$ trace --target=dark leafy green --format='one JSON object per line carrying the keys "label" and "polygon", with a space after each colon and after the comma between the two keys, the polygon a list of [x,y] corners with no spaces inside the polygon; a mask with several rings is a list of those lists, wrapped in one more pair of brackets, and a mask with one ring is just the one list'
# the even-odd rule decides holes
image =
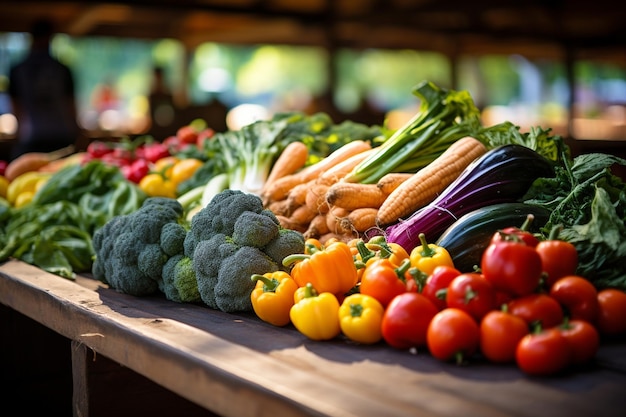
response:
{"label": "dark leafy green", "polygon": [[525,202],[543,206],[552,211],[549,221],[541,231],[547,236],[553,226],[560,224],[564,227],[558,237],[574,244],[579,254],[579,265],[577,273],[593,282],[597,288],[614,287],[626,290],[626,193],[626,184],[609,169],[615,164],[626,165],[626,160],[616,156],[599,153],[581,154],[573,159],[563,158],[564,165],[555,167],[555,178],[541,178],[533,184],[524,198]]}
{"label": "dark leafy green", "polygon": [[134,184],[126,180],[118,168],[98,161],[93,161],[83,165],[74,165],[66,167],[52,175],[44,187],[38,191],[30,204],[18,208],[4,207],[0,210],[0,263],[12,256],[54,274],[71,279],[76,272],[90,272],[94,252],[91,239],[95,231],[116,215],[132,213],[140,207],[147,196]]}

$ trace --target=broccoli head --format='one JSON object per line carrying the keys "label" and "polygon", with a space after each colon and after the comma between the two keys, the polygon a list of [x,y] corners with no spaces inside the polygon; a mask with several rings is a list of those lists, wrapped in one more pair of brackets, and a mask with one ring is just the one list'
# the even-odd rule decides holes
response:
{"label": "broccoli head", "polygon": [[262,200],[258,195],[227,189],[217,194],[209,203],[192,218],[189,230],[184,241],[184,254],[192,259],[200,295],[203,302],[212,308],[228,312],[252,311],[250,296],[255,284],[250,278],[254,274],[263,274],[283,269],[282,260],[286,256],[304,251],[304,238],[302,234],[292,230],[282,229],[276,216],[272,211],[263,208]]}
{"label": "broccoli head", "polygon": [[162,278],[159,283],[159,288],[165,295],[167,299],[177,302],[200,302],[201,298],[199,293],[198,286],[192,260],[188,257],[181,254],[177,254],[169,258],[163,268]]}
{"label": "broccoli head", "polygon": [[218,281],[218,276],[221,265],[223,261],[231,256],[238,250],[238,246],[234,244],[230,238],[223,234],[218,233],[211,238],[200,242],[196,247],[193,258],[193,263],[196,273],[197,283],[202,301],[210,307],[218,310],[218,307],[215,299],[214,288]]}
{"label": "broccoli head", "polygon": [[219,269],[217,282],[214,288],[214,293],[216,305],[221,311],[228,312],[241,312],[252,311],[251,294],[256,284],[250,277],[254,274],[264,274],[268,272],[273,272],[278,270],[278,265],[262,251],[258,248],[250,246],[241,246],[237,251],[222,262]]}
{"label": "broccoli head", "polygon": [[92,244],[95,254],[92,266],[92,273],[95,279],[106,282],[106,270],[107,260],[110,259],[115,242],[116,237],[128,228],[127,215],[119,215],[112,218],[100,228],[95,231],[92,237]]}
{"label": "broccoli head", "polygon": [[[171,254],[182,250],[182,238],[179,231],[169,234],[162,229],[175,229],[184,222],[182,205],[176,200],[160,197],[152,197],[146,199],[139,209],[131,213],[114,217],[94,233],[95,247],[95,261],[92,268],[93,275],[118,291],[138,296],[148,295],[158,291],[163,267],[171,256],[165,251],[164,246]],[[164,239],[165,245],[160,245]]]}
{"label": "broccoli head", "polygon": [[187,229],[179,223],[171,222],[167,223],[161,228],[160,243],[161,248],[167,255],[172,256],[183,253],[184,247],[184,241],[187,234]]}
{"label": "broccoli head", "polygon": [[275,262],[280,265],[282,270],[286,270],[288,268],[282,267],[282,262],[285,257],[294,254],[304,253],[305,245],[305,239],[302,233],[295,230],[284,228],[280,228],[279,232],[276,238],[270,241],[262,250]]}
{"label": "broccoli head", "polygon": [[146,245],[143,242],[139,241],[133,232],[122,232],[115,240],[110,256],[106,262],[104,267],[106,282],[113,288],[121,292],[138,296],[142,296],[152,294],[158,290],[158,285],[156,281],[144,273],[139,269],[137,261],[141,252]]}
{"label": "broccoli head", "polygon": [[268,244],[278,236],[280,227],[279,222],[275,215],[270,210],[264,210],[259,213],[248,211],[242,213],[235,222],[232,237],[235,244],[242,246],[250,246],[262,248]]}
{"label": "broccoli head", "polygon": [[210,238],[214,233],[221,233],[228,236],[233,236],[234,224],[241,214],[248,211],[259,213],[264,209],[262,202],[259,196],[240,191],[227,189],[218,194],[201,210],[193,216],[190,227],[190,231],[198,241]]}
{"label": "broccoli head", "polygon": [[160,245],[156,243],[144,245],[137,258],[137,265],[140,271],[149,277],[155,280],[159,280],[161,277],[163,267],[169,257],[162,249]]}

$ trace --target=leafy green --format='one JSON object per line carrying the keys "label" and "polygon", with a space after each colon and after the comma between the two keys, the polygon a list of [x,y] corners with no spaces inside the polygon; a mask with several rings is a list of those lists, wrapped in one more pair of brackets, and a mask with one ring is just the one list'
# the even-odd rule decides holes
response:
{"label": "leafy green", "polygon": [[561,136],[557,135],[552,135],[550,127],[546,129],[539,127],[531,127],[528,132],[521,132],[520,127],[508,121],[485,128],[480,134],[480,139],[488,148],[492,148],[503,145],[512,144],[522,145],[534,150],[541,155],[554,162],[561,162],[562,157],[570,158],[570,153],[569,149],[564,142]]}
{"label": "leafy green", "polygon": [[65,278],[73,278],[75,272],[90,271],[94,252],[91,241],[94,232],[116,215],[132,213],[140,207],[146,196],[137,185],[126,180],[119,168],[95,160],[83,165],[79,164],[66,167],[53,174],[46,183],[36,194],[30,204],[17,208],[3,208],[0,212],[0,262],[13,257]]}
{"label": "leafy green", "polygon": [[52,203],[37,205],[31,204],[13,210],[10,220],[3,228],[4,232],[0,257],[0,262],[5,260],[12,256],[39,267],[49,272],[68,278],[73,278],[75,271],[81,272],[88,271],[91,266],[93,252],[89,230],[93,227],[88,215],[77,205],[67,201],[59,201]]}
{"label": "leafy green", "polygon": [[549,221],[542,229],[543,234],[548,235],[553,226],[560,224],[564,227],[558,238],[571,242],[577,249],[579,256],[578,274],[592,281],[598,288],[611,287],[626,289],[626,226],[626,184],[618,177],[612,174],[610,168],[615,164],[626,165],[626,160],[616,156],[599,153],[580,154],[574,159],[562,158],[564,164],[555,167],[555,178],[541,178],[533,184],[524,198],[526,203],[544,206],[552,211]]}

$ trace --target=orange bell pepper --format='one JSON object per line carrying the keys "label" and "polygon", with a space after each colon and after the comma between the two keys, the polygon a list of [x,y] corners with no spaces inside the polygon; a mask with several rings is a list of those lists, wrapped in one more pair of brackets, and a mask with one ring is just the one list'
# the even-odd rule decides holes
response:
{"label": "orange bell pepper", "polygon": [[283,271],[278,271],[274,272],[269,272],[263,275],[257,274],[252,275],[251,279],[257,283],[251,294],[251,300],[254,312],[261,320],[280,327],[287,325],[290,321],[289,312],[294,303],[294,294],[298,287],[296,283],[288,273]]}
{"label": "orange bell pepper", "polygon": [[328,292],[337,296],[347,293],[355,287],[358,281],[357,269],[350,249],[346,243],[338,241],[320,248],[312,246],[308,247],[308,253],[288,255],[283,261],[283,265],[291,268],[290,274],[299,287],[303,287],[310,283],[320,293]]}

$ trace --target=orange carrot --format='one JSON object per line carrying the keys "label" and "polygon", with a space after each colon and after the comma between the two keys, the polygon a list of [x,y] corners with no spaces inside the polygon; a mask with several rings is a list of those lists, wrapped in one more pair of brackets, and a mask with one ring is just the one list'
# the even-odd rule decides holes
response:
{"label": "orange carrot", "polygon": [[317,163],[308,166],[293,174],[284,176],[278,179],[268,186],[264,195],[264,200],[271,201],[279,200],[285,198],[291,189],[300,183],[304,183],[318,178],[321,174],[342,161],[354,155],[371,148],[371,143],[361,140],[355,140],[345,144]]}
{"label": "orange carrot", "polygon": [[326,196],[327,203],[331,206],[339,206],[351,210],[359,208],[368,207],[379,208],[387,196],[383,194],[376,184],[348,183],[350,182],[339,181],[329,187]]}
{"label": "orange carrot", "polygon": [[413,173],[401,173],[391,172],[381,177],[377,183],[378,188],[384,193],[382,194],[388,195],[394,190],[401,184],[413,175]]}
{"label": "orange carrot", "polygon": [[330,209],[326,216],[327,224],[329,231],[333,233],[342,233],[343,231],[341,228],[341,220],[349,215],[350,211],[344,208],[337,206]]}
{"label": "orange carrot", "polygon": [[308,239],[309,238],[318,238],[323,235],[329,232],[326,218],[327,214],[317,214],[311,221],[307,229],[304,233],[304,237]]}
{"label": "orange carrot", "polygon": [[297,141],[289,143],[283,150],[274,163],[266,180],[264,190],[279,178],[293,174],[304,167],[309,154],[307,146],[303,142]]}
{"label": "orange carrot", "polygon": [[357,165],[367,157],[374,152],[375,148],[369,148],[346,159],[320,174],[317,181],[324,184],[330,185],[338,181],[350,172]]}
{"label": "orange carrot", "polygon": [[327,213],[329,209],[329,206],[325,198],[328,187],[327,185],[315,182],[308,188],[306,195],[305,203],[309,208],[310,210],[315,211],[319,213]]}
{"label": "orange carrot", "polygon": [[353,209],[349,214],[349,215],[341,220],[341,228],[344,230],[351,230],[355,232],[364,232],[376,226],[376,221],[378,210],[379,209],[367,207]]}
{"label": "orange carrot", "polygon": [[306,199],[310,186],[309,182],[305,183],[301,183],[293,187],[289,192],[287,198],[288,206],[290,211],[292,211],[306,203]]}
{"label": "orange carrot", "polygon": [[473,161],[487,151],[486,147],[477,139],[470,137],[464,137],[450,145],[440,156],[406,180],[388,196],[379,208],[377,223],[381,225],[385,225],[393,223],[404,217],[408,216],[431,201],[461,174],[464,169]]}

